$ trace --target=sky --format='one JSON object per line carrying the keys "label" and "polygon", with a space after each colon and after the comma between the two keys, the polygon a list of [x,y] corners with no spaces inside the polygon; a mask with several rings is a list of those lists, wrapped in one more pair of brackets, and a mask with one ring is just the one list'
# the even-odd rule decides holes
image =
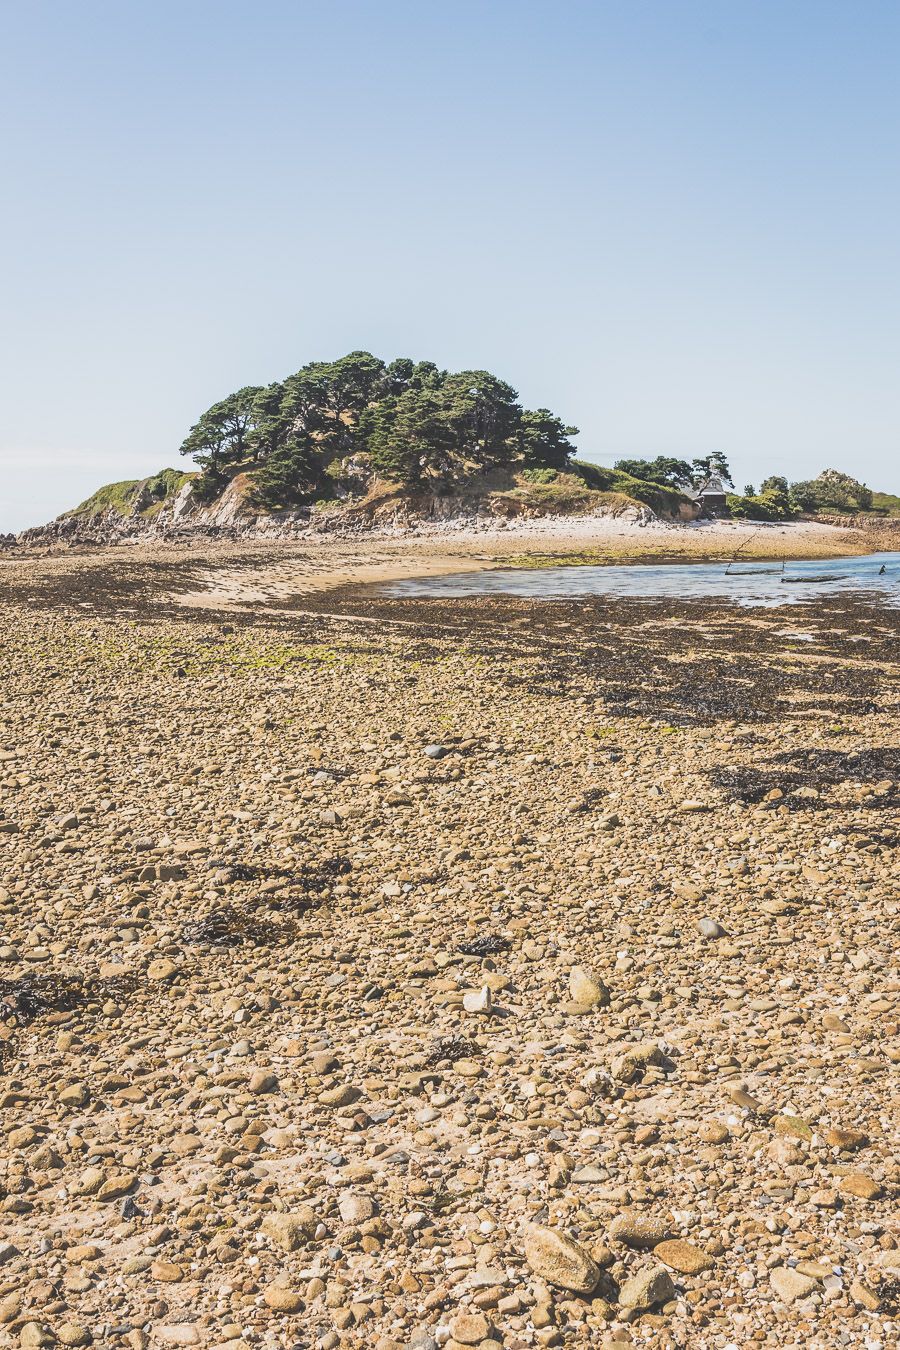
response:
{"label": "sky", "polygon": [[739,487],[779,471],[796,480],[838,466],[880,488],[900,492],[900,9],[894,0],[461,0],[442,5],[409,0],[177,0],[53,3],[0,0],[0,408],[0,532],[42,522],[87,497],[98,485],[178,465],[181,439],[205,408],[237,387],[280,379],[307,362],[361,349],[431,360],[448,369],[487,368],[514,384],[527,407],[547,406],[580,428],[579,454],[605,464],[622,457],[727,453]]}

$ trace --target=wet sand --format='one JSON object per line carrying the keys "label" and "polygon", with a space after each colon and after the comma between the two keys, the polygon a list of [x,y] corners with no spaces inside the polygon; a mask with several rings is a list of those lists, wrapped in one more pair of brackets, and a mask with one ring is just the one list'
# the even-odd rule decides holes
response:
{"label": "wet sand", "polygon": [[58,577],[69,591],[77,576],[89,595],[92,575],[116,589],[116,573],[125,589],[156,583],[176,605],[204,610],[225,610],[292,605],[296,599],[343,587],[512,566],[543,566],[558,563],[667,562],[797,558],[820,559],[871,552],[874,545],[871,534],[812,523],[767,525],[728,521],[676,526],[658,522],[640,526],[610,518],[586,517],[518,522],[505,528],[464,529],[422,528],[405,535],[368,533],[353,539],[326,536],[302,541],[226,541],[197,538],[190,544],[152,542],[99,549],[71,549],[45,554],[0,553],[0,584],[14,585],[20,563],[27,562],[30,585],[53,592]]}

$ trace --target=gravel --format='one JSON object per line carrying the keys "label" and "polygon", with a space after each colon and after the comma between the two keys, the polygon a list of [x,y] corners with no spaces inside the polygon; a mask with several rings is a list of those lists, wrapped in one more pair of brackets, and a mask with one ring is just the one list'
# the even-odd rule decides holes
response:
{"label": "gravel", "polygon": [[[815,638],[800,651],[772,634],[779,620],[709,607],[390,602],[350,589],[306,607],[183,612],[150,583],[109,583],[75,557],[5,563],[0,607],[0,1043],[3,1131],[0,1345],[345,1347],[679,1345],[890,1346],[897,1338],[896,1083],[899,1011],[894,770],[898,701],[896,620],[843,599],[803,615]],[[734,785],[765,766],[767,791],[740,794]]]}

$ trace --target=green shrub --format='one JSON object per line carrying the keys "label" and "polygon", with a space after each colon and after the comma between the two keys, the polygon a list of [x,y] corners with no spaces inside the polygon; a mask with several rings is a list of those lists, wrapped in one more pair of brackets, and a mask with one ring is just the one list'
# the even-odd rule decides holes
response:
{"label": "green shrub", "polygon": [[787,494],[779,489],[769,489],[753,496],[736,494],[728,494],[726,500],[731,518],[774,522],[792,519],[798,514],[798,510],[792,503]]}
{"label": "green shrub", "polygon": [[658,515],[677,517],[689,501],[685,494],[673,488],[635,478],[619,469],[608,469],[585,461],[575,460],[570,467],[570,472],[577,474],[587,486],[596,491],[617,493],[647,505]]}
{"label": "green shrub", "polygon": [[525,481],[535,484],[548,484],[556,481],[558,477],[558,471],[551,468],[527,468],[522,471],[521,476]]}

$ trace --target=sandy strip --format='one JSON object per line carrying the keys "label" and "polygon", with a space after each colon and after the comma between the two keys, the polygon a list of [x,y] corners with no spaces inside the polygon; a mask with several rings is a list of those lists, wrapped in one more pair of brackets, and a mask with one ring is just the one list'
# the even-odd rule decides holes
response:
{"label": "sandy strip", "polygon": [[407,535],[374,535],[359,541],[331,538],[247,545],[239,562],[203,557],[210,571],[202,587],[171,595],[175,603],[192,608],[239,609],[251,606],[276,606],[291,599],[349,585],[365,585],[522,565],[671,561],[766,558],[816,559],[865,553],[872,547],[858,533],[815,523],[775,525],[734,522],[674,525],[657,522],[644,526],[600,516],[546,520],[542,519],[483,529],[450,530],[445,526],[421,529]]}

